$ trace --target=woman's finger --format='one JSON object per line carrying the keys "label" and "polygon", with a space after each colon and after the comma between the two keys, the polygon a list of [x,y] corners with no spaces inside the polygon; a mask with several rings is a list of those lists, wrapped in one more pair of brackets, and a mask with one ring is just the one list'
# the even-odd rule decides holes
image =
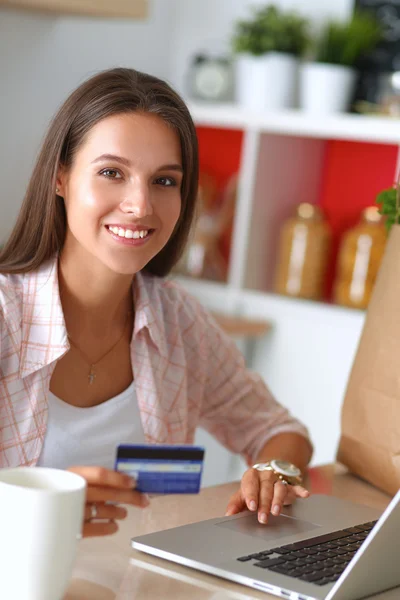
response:
{"label": "woman's finger", "polygon": [[310,496],[310,492],[305,488],[303,486],[297,485],[296,486],[292,486],[293,491],[297,497],[306,498]]}
{"label": "woman's finger", "polygon": [[84,517],[85,521],[91,521],[99,519],[102,520],[121,520],[125,519],[127,515],[127,511],[125,508],[111,504],[97,503],[98,504],[92,503],[94,504],[86,504],[85,509]]}
{"label": "woman's finger", "polygon": [[297,497],[295,492],[294,491],[292,486],[286,486],[288,487],[286,496],[284,500],[284,506],[288,506],[292,504],[295,501],[296,497]]}
{"label": "woman's finger", "polygon": [[111,520],[109,521],[98,521],[100,522],[92,521],[84,522],[83,530],[82,533],[83,537],[93,537],[111,535],[118,531],[118,525],[115,521]]}
{"label": "woman's finger", "polygon": [[136,491],[128,490],[116,489],[105,487],[90,486],[87,488],[86,499],[86,503],[98,503],[113,502],[119,504],[127,504],[137,506],[144,508],[148,506],[150,503],[146,495]]}
{"label": "woman's finger", "polygon": [[261,477],[260,480],[259,505],[258,512],[258,519],[260,523],[266,524],[268,520],[268,516],[271,511],[271,506],[274,495],[274,480],[269,477]]}
{"label": "woman's finger", "polygon": [[288,484],[281,481],[277,481],[274,486],[274,492],[272,502],[272,506],[271,511],[274,516],[278,516],[282,509],[285,500],[290,493],[290,486]]}
{"label": "woman's finger", "polygon": [[82,476],[87,482],[89,486],[95,486],[125,489],[133,489],[136,484],[135,480],[128,475],[101,467],[87,466],[78,466],[74,467],[71,467],[67,470]]}
{"label": "woman's finger", "polygon": [[241,485],[241,491],[245,504],[249,510],[256,511],[258,507],[259,501],[260,484],[259,473],[255,469],[251,468],[245,472],[242,478]]}
{"label": "woman's finger", "polygon": [[288,493],[285,499],[284,504],[286,506],[292,504],[297,497],[303,498],[307,498],[310,496],[310,492],[308,490],[301,486],[297,485],[298,486],[288,486]]}
{"label": "woman's finger", "polygon": [[235,494],[232,495],[229,501],[225,514],[225,516],[230,516],[241,512],[247,508],[245,501],[242,494],[242,490],[238,490]]}

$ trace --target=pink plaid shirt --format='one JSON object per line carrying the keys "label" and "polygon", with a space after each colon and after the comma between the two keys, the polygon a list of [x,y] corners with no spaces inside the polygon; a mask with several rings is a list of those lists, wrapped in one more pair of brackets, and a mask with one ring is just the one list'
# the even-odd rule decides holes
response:
{"label": "pink plaid shirt", "polygon": [[[242,357],[233,341],[225,335],[199,303],[174,282],[139,273],[134,278],[135,318],[131,354],[137,397],[146,440],[151,443],[192,443],[197,425],[204,427],[232,452],[241,454],[252,462],[268,439],[281,432],[297,432],[307,437],[307,430],[275,401],[260,378],[246,369]],[[41,452],[46,430],[50,379],[56,363],[69,349],[63,313],[59,295],[56,259],[43,264],[38,271],[19,275],[0,275],[0,467],[35,465]]]}

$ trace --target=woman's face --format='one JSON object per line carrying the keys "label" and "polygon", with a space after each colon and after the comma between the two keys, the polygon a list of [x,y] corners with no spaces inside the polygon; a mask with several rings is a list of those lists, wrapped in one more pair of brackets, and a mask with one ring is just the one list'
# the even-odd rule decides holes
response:
{"label": "woman's face", "polygon": [[58,179],[59,195],[64,197],[68,224],[65,248],[83,257],[87,253],[116,273],[133,274],[141,270],[167,243],[179,218],[181,207],[181,186],[183,175],[180,143],[177,133],[157,116],[148,114],[128,113],[108,117],[95,125],[76,154],[71,169],[60,171]]}

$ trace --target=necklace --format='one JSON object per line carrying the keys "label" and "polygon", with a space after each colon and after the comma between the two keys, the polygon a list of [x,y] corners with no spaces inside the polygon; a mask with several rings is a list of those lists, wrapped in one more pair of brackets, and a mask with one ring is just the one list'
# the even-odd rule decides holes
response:
{"label": "necklace", "polygon": [[129,321],[129,317],[132,311],[128,311],[125,322],[123,330],[121,335],[113,345],[109,348],[105,354],[104,354],[95,362],[90,361],[87,356],[71,338],[67,333],[67,336],[70,342],[83,357],[90,367],[88,377],[88,381],[89,385],[93,384],[96,377],[96,367],[119,343],[122,339]]}

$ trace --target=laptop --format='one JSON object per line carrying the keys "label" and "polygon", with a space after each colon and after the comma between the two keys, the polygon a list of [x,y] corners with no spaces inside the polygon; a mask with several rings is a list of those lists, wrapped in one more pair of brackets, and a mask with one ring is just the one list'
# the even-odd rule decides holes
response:
{"label": "laptop", "polygon": [[132,547],[137,550],[291,600],[356,600],[400,585],[400,569],[397,562],[400,554],[400,489],[382,515],[377,510],[332,496],[314,495],[305,500],[299,499],[290,507],[285,507],[278,517],[270,516],[267,525],[258,524],[257,513],[246,512],[228,517],[216,518],[133,538]]}

